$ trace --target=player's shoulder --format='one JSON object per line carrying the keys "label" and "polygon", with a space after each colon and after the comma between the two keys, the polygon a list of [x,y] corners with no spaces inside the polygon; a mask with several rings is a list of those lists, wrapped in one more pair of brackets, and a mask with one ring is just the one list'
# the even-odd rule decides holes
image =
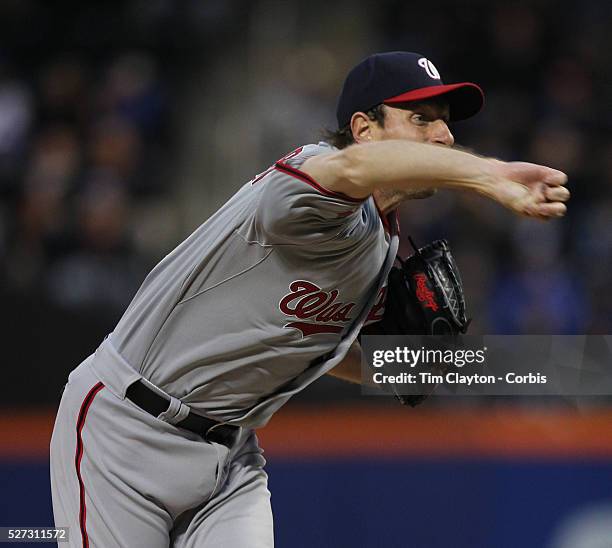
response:
{"label": "player's shoulder", "polygon": [[[336,176],[337,166],[332,162],[327,162],[325,157],[333,158],[338,149],[323,140],[315,144],[304,145],[296,149],[277,162],[274,167],[277,173],[281,174],[308,184],[319,196],[352,204],[361,204],[366,197],[353,197],[333,189],[329,183]],[[324,183],[312,171],[312,162],[316,162],[320,169],[314,171],[326,177]],[[330,172],[335,174],[332,176],[325,176]],[[302,195],[305,188],[302,184]]]}
{"label": "player's shoulder", "polygon": [[293,167],[294,168],[298,168],[308,159],[319,155],[331,153],[337,151],[337,149],[325,141],[319,141],[321,142],[306,144],[298,147],[286,155],[277,162],[277,165]]}

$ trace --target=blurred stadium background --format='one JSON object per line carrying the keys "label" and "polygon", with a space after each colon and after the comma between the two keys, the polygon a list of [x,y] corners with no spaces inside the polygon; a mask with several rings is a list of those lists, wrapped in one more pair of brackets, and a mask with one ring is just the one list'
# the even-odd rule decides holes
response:
{"label": "blurred stadium background", "polygon": [[[245,181],[300,144],[319,140],[323,128],[333,127],[336,94],[349,67],[372,52],[398,49],[422,52],[433,60],[447,82],[471,79],[484,87],[488,102],[479,117],[452,127],[458,144],[504,159],[523,159],[555,166],[568,172],[573,199],[566,220],[542,224],[519,220],[481,199],[448,193],[402,207],[402,230],[420,242],[444,236],[451,241],[465,281],[474,333],[553,334],[612,333],[612,4],[606,0],[506,2],[309,1],[281,0],[136,0],[113,3],[49,3],[33,0],[0,1],[0,302],[3,311],[0,437],[0,526],[52,524],[47,467],[47,449],[53,417],[66,376],[112,328],[149,269],[206,218]],[[359,388],[323,378],[278,414],[261,434],[268,458],[277,541],[279,547],[526,547],[571,548],[612,547],[612,408],[606,399],[574,401],[434,398],[417,410],[403,409],[384,398],[361,398]]]}

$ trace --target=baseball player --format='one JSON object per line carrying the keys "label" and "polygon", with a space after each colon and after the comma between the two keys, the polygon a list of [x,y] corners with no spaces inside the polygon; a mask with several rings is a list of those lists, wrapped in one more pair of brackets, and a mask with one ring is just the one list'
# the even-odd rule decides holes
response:
{"label": "baseball player", "polygon": [[71,546],[122,547],[273,547],[272,514],[263,457],[253,430],[263,426],[290,397],[327,372],[348,380],[359,380],[360,350],[355,340],[365,322],[378,319],[382,306],[383,287],[399,246],[395,209],[402,200],[430,194],[434,188],[469,190],[495,201],[519,215],[545,219],[563,216],[569,193],[565,188],[566,176],[557,170],[526,163],[506,163],[455,150],[448,122],[473,116],[483,105],[483,91],[472,83],[443,84],[435,66],[422,55],[403,51],[369,56],[349,73],[338,101],[336,146],[324,143],[301,146],[241,187],[219,210],[152,270],[116,327],[95,352],[70,374],[59,408],[51,443],[51,476],[55,526],[70,526]]}

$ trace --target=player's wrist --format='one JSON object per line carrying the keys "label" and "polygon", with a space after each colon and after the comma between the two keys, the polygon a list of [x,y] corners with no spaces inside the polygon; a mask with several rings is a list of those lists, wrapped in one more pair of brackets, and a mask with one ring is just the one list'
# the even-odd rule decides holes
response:
{"label": "player's wrist", "polygon": [[471,177],[466,181],[462,181],[462,187],[466,189],[493,200],[499,201],[500,190],[507,179],[502,176],[498,165],[495,164],[504,163],[493,159],[474,157],[477,158]]}

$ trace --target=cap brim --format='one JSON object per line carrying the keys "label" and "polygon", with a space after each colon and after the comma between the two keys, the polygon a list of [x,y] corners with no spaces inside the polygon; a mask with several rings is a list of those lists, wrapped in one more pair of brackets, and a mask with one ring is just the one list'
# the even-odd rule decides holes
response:
{"label": "cap brim", "polygon": [[484,94],[481,88],[476,84],[467,82],[444,85],[426,87],[410,91],[388,99],[383,101],[384,104],[394,104],[421,100],[442,96],[449,102],[450,116],[450,121],[457,121],[466,119],[478,113],[484,105]]}

